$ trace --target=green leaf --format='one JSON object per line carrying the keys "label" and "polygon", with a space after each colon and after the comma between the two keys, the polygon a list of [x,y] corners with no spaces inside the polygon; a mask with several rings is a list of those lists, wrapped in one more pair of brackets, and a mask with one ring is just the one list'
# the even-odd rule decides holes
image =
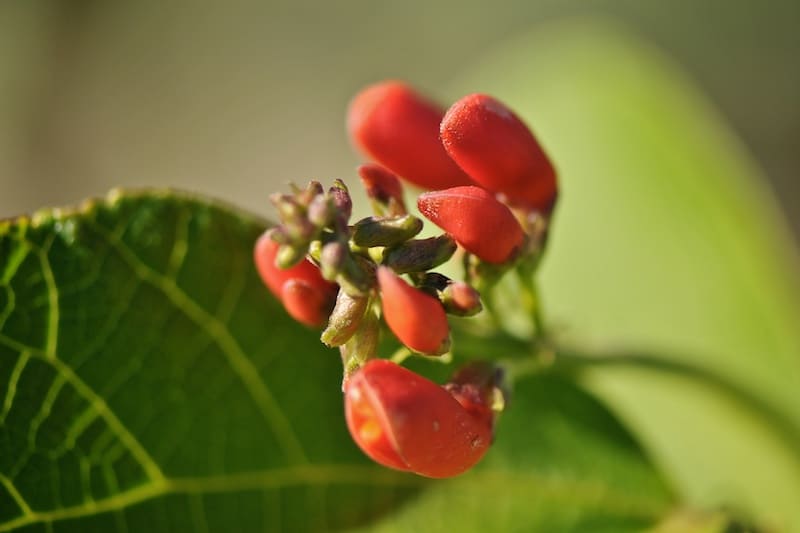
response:
{"label": "green leaf", "polygon": [[[585,19],[552,25],[491,52],[458,86],[464,91],[488,91],[506,101],[530,123],[560,169],[562,191],[541,281],[547,315],[561,337],[586,349],[615,353],[633,350],[671,354],[673,360],[701,367],[757,397],[797,429],[800,425],[797,385],[800,381],[800,294],[797,250],[757,168],[707,103],[674,64],[622,29]],[[690,501],[704,505],[742,506],[778,525],[800,524],[796,502],[800,500],[800,442],[788,440],[756,412],[742,408],[741,401],[707,387],[693,377],[664,376],[653,370],[629,371],[606,368],[595,370],[588,381],[638,430],[654,454]]]}
{"label": "green leaf", "polygon": [[166,192],[127,196],[114,194],[105,201],[91,202],[75,212],[46,212],[0,225],[0,532],[35,524],[61,531],[179,531],[318,530],[348,527],[373,519],[417,492],[421,480],[371,465],[350,441],[342,416],[339,355],[320,344],[316,335],[289,320],[257,278],[251,261],[252,245],[265,222],[198,199]]}
{"label": "green leaf", "polygon": [[672,506],[672,497],[640,448],[603,406],[569,382],[555,376],[528,376],[517,383],[512,405],[499,423],[497,442],[478,469],[454,480],[435,482],[372,465],[351,442],[343,421],[340,390],[341,366],[337,352],[323,348],[317,334],[293,323],[260,283],[251,264],[251,246],[266,222],[205,200],[168,192],[111,195],[72,212],[56,210],[0,224],[0,525],[0,531],[315,531],[357,528],[443,530],[584,530],[633,531],[657,522]]}

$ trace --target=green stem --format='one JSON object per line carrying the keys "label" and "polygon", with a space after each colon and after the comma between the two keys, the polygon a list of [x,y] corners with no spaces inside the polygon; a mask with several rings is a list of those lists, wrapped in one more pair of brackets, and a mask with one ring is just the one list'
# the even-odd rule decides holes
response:
{"label": "green stem", "polygon": [[459,341],[458,350],[459,356],[469,359],[493,359],[506,370],[508,382],[513,383],[526,376],[543,373],[558,373],[578,382],[590,372],[607,368],[624,368],[646,370],[665,375],[677,376],[706,386],[721,393],[765,421],[786,442],[795,448],[800,440],[800,427],[782,411],[741,385],[709,369],[666,356],[630,352],[621,354],[604,353],[589,355],[567,348],[556,348],[545,339],[532,342],[511,336],[499,331],[492,335],[483,336],[465,329],[458,332]]}
{"label": "green stem", "polygon": [[391,355],[389,359],[396,364],[401,365],[406,359],[414,354],[410,349],[404,346],[401,346]]}
{"label": "green stem", "polygon": [[759,417],[767,421],[786,442],[795,448],[800,441],[800,428],[781,411],[743,386],[709,369],[687,363],[677,359],[640,353],[627,353],[619,355],[605,355],[588,356],[572,350],[558,350],[552,370],[578,378],[584,374],[598,368],[627,368],[648,370],[666,375],[677,376],[700,383],[716,390],[745,407]]}
{"label": "green stem", "polygon": [[546,337],[546,329],[542,311],[541,301],[537,285],[532,272],[529,272],[528,269],[518,268],[516,272],[522,290],[521,295],[522,303],[528,316],[531,318],[535,330],[534,339],[542,339]]}

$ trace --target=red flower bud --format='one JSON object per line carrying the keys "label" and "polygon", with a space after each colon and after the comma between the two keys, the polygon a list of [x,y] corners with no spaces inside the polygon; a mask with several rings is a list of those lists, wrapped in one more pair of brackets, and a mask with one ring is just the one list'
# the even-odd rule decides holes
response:
{"label": "red flower bud", "polygon": [[323,279],[318,267],[306,259],[287,269],[282,269],[276,266],[275,261],[280,245],[272,240],[266,232],[257,240],[254,250],[254,258],[257,270],[264,283],[270,290],[284,305],[291,316],[300,322],[312,326],[319,326],[324,324],[335,300],[338,289],[337,285]]}
{"label": "red flower bud", "polygon": [[441,354],[449,350],[449,327],[444,309],[437,299],[408,284],[395,274],[390,268],[382,266],[377,268],[377,277],[381,293],[383,314],[388,326],[401,342],[413,350],[425,354]]}
{"label": "red flower bud", "polygon": [[356,95],[348,109],[347,127],[354,144],[369,156],[398,175],[423,188],[438,189],[472,183],[468,176],[449,158],[439,139],[439,128],[444,112],[438,105],[426,99],[404,83],[396,81],[386,81],[369,86]]}
{"label": "red flower bud", "polygon": [[350,377],[345,386],[345,411],[348,427],[354,440],[365,453],[377,462],[385,466],[434,478],[452,477],[461,474],[479,461],[488,449],[492,440],[491,425],[481,418],[474,416],[444,388],[390,361],[374,358]]}
{"label": "red flower bud", "polygon": [[484,94],[473,94],[460,99],[447,111],[440,128],[441,139],[449,155],[471,178],[487,189],[505,194],[510,204],[546,212],[551,211],[557,196],[557,185],[555,171],[550,161],[529,129],[514,113],[498,100]]}
{"label": "red flower bud", "polygon": [[383,206],[391,207],[388,213],[390,217],[407,213],[403,197],[403,189],[400,181],[395,174],[380,165],[374,164],[366,164],[358,167],[358,172],[365,189],[368,197]]}
{"label": "red flower bud", "polygon": [[329,293],[316,289],[304,280],[293,278],[285,282],[282,289],[281,300],[287,312],[297,321],[310,327],[320,327],[326,324],[333,306]]}
{"label": "red flower bud", "polygon": [[423,215],[448,233],[467,250],[486,262],[493,263],[502,263],[512,258],[515,252],[523,243],[525,233],[509,208],[500,202],[490,193],[483,189],[473,186],[463,186],[421,194],[418,199],[418,208]]}

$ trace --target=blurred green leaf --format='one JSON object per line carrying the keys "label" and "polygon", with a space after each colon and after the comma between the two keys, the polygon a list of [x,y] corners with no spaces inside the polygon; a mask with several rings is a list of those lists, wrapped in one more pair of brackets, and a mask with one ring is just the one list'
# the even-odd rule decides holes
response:
{"label": "blurred green leaf", "polygon": [[293,323],[263,288],[251,264],[251,246],[266,222],[206,201],[177,193],[112,194],[107,200],[91,202],[74,212],[56,210],[0,223],[0,517],[0,531],[224,531],[348,529],[380,519],[380,527],[402,529],[417,523],[422,530],[583,530],[633,531],[658,521],[673,504],[661,478],[630,436],[598,402],[557,376],[530,376],[518,382],[512,406],[500,421],[497,443],[479,468],[456,480],[435,482],[381,468],[365,459],[347,436],[340,401],[341,364],[336,353],[321,346],[316,334]]}
{"label": "blurred green leaf", "polygon": [[[588,349],[616,352],[643,349],[671,354],[680,361],[705,368],[758,397],[797,428],[800,424],[797,385],[800,381],[800,302],[797,250],[758,171],[710,107],[676,67],[655,50],[618,27],[586,20],[557,23],[491,52],[456,84],[463,91],[487,91],[506,101],[528,121],[551,154],[561,174],[562,194],[541,281],[547,314],[560,337]],[[604,368],[593,371],[587,380],[634,425],[662,465],[693,502],[708,505],[727,504],[745,507],[778,524],[800,526],[800,461],[797,454],[799,443],[787,441],[756,413],[691,377],[666,376],[648,369],[628,370]]]}

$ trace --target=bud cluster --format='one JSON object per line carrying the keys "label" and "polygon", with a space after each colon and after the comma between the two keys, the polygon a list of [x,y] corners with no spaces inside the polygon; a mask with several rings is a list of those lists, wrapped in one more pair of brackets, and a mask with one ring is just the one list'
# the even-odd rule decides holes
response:
{"label": "bud cluster", "polygon": [[[327,191],[316,180],[287,194],[271,195],[281,223],[266,232],[256,243],[255,260],[260,276],[293,318],[311,327],[323,327],[321,342],[340,349],[344,366],[345,409],[350,433],[365,453],[383,465],[432,477],[448,477],[465,471],[482,457],[492,440],[495,416],[503,404],[498,375],[489,367],[473,366],[459,372],[443,388],[392,362],[377,357],[382,322],[409,351],[435,357],[451,350],[450,329],[447,315],[470,317],[482,311],[481,295],[509,269],[535,266],[544,248],[557,192],[555,171],[531,132],[514,113],[492,97],[478,94],[463,98],[446,111],[400,82],[389,81],[370,86],[353,98],[348,113],[348,130],[355,145],[374,161],[357,168],[375,214],[351,223],[352,201],[346,185],[338,179]],[[429,190],[417,197],[418,212],[446,233],[431,238],[417,238],[424,222],[407,211],[401,179]],[[433,270],[449,260],[460,248],[463,252],[464,280],[454,280]]]}

